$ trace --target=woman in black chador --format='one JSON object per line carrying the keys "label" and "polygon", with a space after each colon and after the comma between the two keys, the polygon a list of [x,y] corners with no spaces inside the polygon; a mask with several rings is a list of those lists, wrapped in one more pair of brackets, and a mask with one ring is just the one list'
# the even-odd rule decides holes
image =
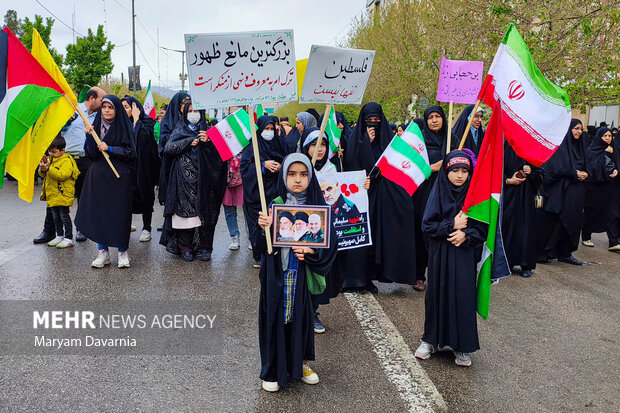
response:
{"label": "woman in black chador", "polygon": [[607,232],[610,251],[620,251],[617,228],[614,222],[619,207],[618,188],[618,166],[620,162],[620,149],[618,143],[614,141],[611,131],[607,128],[600,128],[586,151],[586,165],[590,174],[589,181],[589,196],[586,200],[584,212],[584,224],[582,234],[582,244],[589,247],[595,246],[591,240],[592,233]]}
{"label": "woman in black chador", "polygon": [[[289,151],[285,139],[277,134],[275,117],[267,116],[261,116],[256,123],[258,128],[257,133],[262,175],[265,193],[267,200],[275,198],[279,173],[282,161]],[[258,214],[261,208],[254,156],[253,145],[248,145],[244,150],[241,157],[240,170],[242,178],[244,202],[243,207],[248,227],[248,235],[250,240],[256,239],[256,233],[259,229],[257,224],[258,220]],[[254,269],[260,266],[260,255],[259,251],[253,251]]]}
{"label": "woman in black chador", "polygon": [[[261,359],[261,370],[262,388],[267,391],[277,391],[292,379],[301,379],[308,384],[315,384],[319,382],[318,375],[308,366],[307,361],[315,360],[312,303],[307,281],[307,270],[323,276],[329,272],[337,250],[337,241],[335,231],[331,230],[330,249],[313,249],[306,247],[284,248],[275,248],[272,254],[266,254],[265,233],[273,223],[273,215],[266,216],[260,211],[258,224],[263,231],[255,231],[254,249],[261,253],[260,280],[261,285],[259,307],[259,339]],[[286,157],[283,161],[277,184],[276,194],[279,199],[274,202],[290,205],[326,205],[318,182],[308,157],[300,153],[295,153]]]}
{"label": "woman in black chador", "polygon": [[[425,110],[423,121],[415,119],[415,122],[421,121],[422,125],[421,129],[425,142],[432,172],[430,177],[421,184],[413,195],[415,226],[415,239],[416,283],[413,287],[420,292],[424,290],[424,282],[426,278],[425,274],[428,263],[428,254],[427,247],[424,241],[422,226],[422,220],[426,205],[435,181],[437,178],[437,172],[441,169],[442,161],[446,155],[447,135],[448,128],[445,114],[443,110],[440,106],[431,106]],[[451,148],[456,149],[458,144],[457,139],[453,136]]]}
{"label": "woman in black chador", "polygon": [[504,250],[511,269],[516,266],[521,266],[521,277],[529,278],[536,266],[536,254],[534,234],[535,216],[536,212],[535,203],[535,197],[542,182],[543,175],[541,170],[527,163],[517,155],[509,144],[504,142],[504,174],[502,224],[502,233],[504,244]]}
{"label": "woman in black chador", "polygon": [[446,156],[429,198],[423,219],[423,229],[429,250],[428,287],[425,299],[425,315],[424,332],[421,344],[414,354],[417,358],[428,359],[434,351],[447,347],[455,353],[455,364],[462,366],[471,366],[470,354],[479,349],[476,313],[476,275],[477,255],[476,250],[483,242],[486,237],[487,225],[466,217],[461,211],[473,173],[472,160],[466,152],[455,150]]}
{"label": "woman in black chador", "polygon": [[[132,166],[136,158],[136,152],[133,135],[133,129],[119,98],[113,95],[106,95],[92,125],[85,128],[86,135],[85,146],[86,155],[91,159],[92,163],[86,175],[75,221],[76,225],[85,236],[98,244],[98,255],[91,265],[95,268],[101,268],[110,264],[109,251],[110,246],[118,248],[118,268],[130,267],[129,257],[127,252],[130,234],[132,209]],[[108,153],[111,161],[120,176],[116,177],[102,154],[104,151]],[[98,146],[90,132],[95,131],[101,140]]]}
{"label": "woman in black chador", "polygon": [[208,138],[205,131],[207,129],[204,111],[194,111],[190,100],[185,106],[181,119],[170,136],[164,150],[164,156],[171,165],[164,211],[165,223],[160,242],[171,253],[182,256],[185,261],[193,261],[196,251],[203,261],[210,261],[212,252],[214,233],[226,187],[228,166],[227,162],[223,162],[213,143]]}
{"label": "woman in black chador", "polygon": [[[482,118],[484,114],[484,110],[479,107],[474,115],[467,138],[466,139],[463,148],[471,150],[474,154],[477,157],[481,148],[485,133],[482,123]],[[471,104],[465,108],[457,120],[452,130],[453,139],[457,145],[459,144],[470,120],[475,105]],[[453,146],[453,149],[458,148]]]}
{"label": "woman in black chador", "polygon": [[[369,213],[373,246],[348,250],[343,255],[344,277],[343,288],[357,288],[375,292],[378,290],[371,280],[415,284],[415,247],[414,222],[414,206],[408,193],[400,186],[380,175],[371,178],[369,193]],[[357,124],[344,151],[344,171],[364,170],[368,174],[392,139],[393,135],[380,105],[374,101],[362,106]]]}
{"label": "woman in black chador", "polygon": [[535,231],[537,262],[548,262],[556,257],[560,261],[575,265],[585,265],[571,254],[578,249],[580,234],[583,222],[583,212],[588,174],[585,161],[585,146],[582,138],[583,130],[583,124],[577,119],[572,119],[566,135],[562,143],[554,154],[542,167],[544,174],[542,190],[543,200],[543,207],[536,210]]}
{"label": "woman in black chador", "polygon": [[133,193],[133,204],[132,213],[137,214],[142,214],[143,222],[143,229],[139,239],[143,242],[151,240],[151,227],[153,208],[155,197],[154,189],[158,182],[161,164],[158,152],[158,147],[154,135],[154,129],[155,121],[145,114],[142,104],[135,97],[125,96],[121,101],[125,110],[133,125],[135,144],[137,155],[137,160],[134,166],[133,181],[134,188]]}

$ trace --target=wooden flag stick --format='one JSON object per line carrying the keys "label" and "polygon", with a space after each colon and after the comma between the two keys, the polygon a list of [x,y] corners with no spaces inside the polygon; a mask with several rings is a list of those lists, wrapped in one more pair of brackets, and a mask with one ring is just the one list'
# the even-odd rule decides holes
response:
{"label": "wooden flag stick", "polygon": [[458,150],[462,150],[472,124],[473,120],[474,117],[477,112],[479,106],[482,100],[478,100],[475,105],[471,113],[471,115],[465,131],[459,145]]}
{"label": "wooden flag stick", "polygon": [[[324,132],[325,132],[326,127],[329,115],[330,115],[330,109],[331,105],[327,103],[323,119],[321,124],[319,136],[317,140],[317,144],[316,145],[314,154],[312,158],[312,165],[314,168],[315,162],[316,164],[317,157],[321,147]],[[327,155],[327,151],[325,155],[326,157]]]}
{"label": "wooden flag stick", "polygon": [[448,126],[447,139],[446,150],[446,154],[449,154],[451,150],[451,143],[452,125],[452,121],[453,103],[451,100],[449,104]]}
{"label": "wooden flag stick", "polygon": [[[84,122],[85,126],[92,126],[88,120],[85,114],[79,105],[74,105],[72,101],[65,95],[63,95],[66,99],[74,108],[78,113]],[[119,178],[121,177],[113,165],[109,157],[108,151],[102,151],[102,154],[106,160],[116,177]],[[91,134],[98,146],[102,142],[94,130]]]}
{"label": "wooden flag stick", "polygon": [[[254,159],[256,170],[256,172],[262,211],[265,216],[268,216],[263,180],[261,163],[254,116],[254,105],[250,105],[248,108],[250,123],[251,138],[254,155]],[[273,250],[272,248],[271,233],[270,226],[265,230],[265,234],[268,254],[272,254]]]}

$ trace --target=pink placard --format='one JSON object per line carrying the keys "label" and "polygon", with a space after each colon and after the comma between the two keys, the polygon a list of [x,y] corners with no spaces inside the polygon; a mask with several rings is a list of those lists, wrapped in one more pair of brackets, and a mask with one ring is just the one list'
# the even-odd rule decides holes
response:
{"label": "pink placard", "polygon": [[449,60],[442,56],[442,61],[436,100],[443,102],[451,102],[459,104],[475,104],[480,91],[483,75],[483,62],[479,61],[471,61]]}

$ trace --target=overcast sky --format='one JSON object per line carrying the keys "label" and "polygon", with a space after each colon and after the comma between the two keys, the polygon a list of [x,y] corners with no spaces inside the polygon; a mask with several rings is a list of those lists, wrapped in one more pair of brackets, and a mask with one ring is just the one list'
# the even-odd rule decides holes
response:
{"label": "overcast sky", "polygon": [[[135,0],[136,26],[136,63],[141,66],[141,83],[145,88],[151,78],[152,84],[175,89],[180,89],[181,54],[160,49],[158,62],[157,34],[159,30],[159,45],[173,49],[183,49],[183,33],[214,33],[223,32],[286,29],[294,29],[296,60],[307,58],[312,44],[333,45],[346,36],[354,18],[365,12],[366,0],[175,0],[168,1],[154,0]],[[2,18],[9,7],[16,10],[19,18],[33,18],[36,13],[44,17],[57,17],[52,32],[51,45],[64,55],[66,51],[66,45],[73,42],[72,22],[75,8],[75,32],[86,35],[88,28],[95,30],[98,24],[103,24],[109,40],[116,46],[112,54],[113,69],[112,76],[120,78],[121,70],[127,78],[127,67],[132,64],[131,29],[131,0],[30,0],[10,1],[6,0],[0,8]]]}

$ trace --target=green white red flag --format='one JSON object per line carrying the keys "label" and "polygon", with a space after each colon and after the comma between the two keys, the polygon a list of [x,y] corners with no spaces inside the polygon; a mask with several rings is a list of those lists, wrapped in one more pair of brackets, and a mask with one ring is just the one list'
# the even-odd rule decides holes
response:
{"label": "green white red flag", "polygon": [[156,118],[156,114],[153,95],[151,89],[151,81],[149,80],[147,91],[143,105],[144,110],[147,115],[154,119]]}
{"label": "green white red flag", "polygon": [[405,189],[411,195],[415,192],[421,183],[431,175],[431,170],[426,147],[423,136],[421,131],[415,122],[411,122],[404,133],[400,137],[396,134],[377,162],[375,166],[380,169],[382,175]]}
{"label": "green white red flag", "polygon": [[[5,163],[8,155],[48,106],[64,94],[63,90],[15,36],[8,27],[4,27],[0,34],[0,177],[4,176]],[[0,178],[0,189],[4,180]]]}
{"label": "green white red flag", "polygon": [[328,120],[325,131],[328,137],[329,142],[328,143],[329,151],[328,155],[328,159],[331,159],[333,155],[337,153],[340,147],[340,142],[342,131],[337,125],[335,110],[333,105],[331,105]]}
{"label": "green white red flag", "polygon": [[250,119],[248,113],[242,109],[238,110],[222,120],[216,126],[209,128],[206,132],[208,136],[215,146],[224,162],[241,152],[249,143],[251,138]]}
{"label": "green white red flag", "polygon": [[567,93],[544,77],[534,62],[527,46],[515,27],[510,24],[494,58],[479,95],[479,99],[483,100],[488,106],[493,106],[493,102],[500,101],[503,114],[503,135],[518,155],[535,166],[540,166],[551,157],[562,141],[568,129],[571,118],[571,108]]}

